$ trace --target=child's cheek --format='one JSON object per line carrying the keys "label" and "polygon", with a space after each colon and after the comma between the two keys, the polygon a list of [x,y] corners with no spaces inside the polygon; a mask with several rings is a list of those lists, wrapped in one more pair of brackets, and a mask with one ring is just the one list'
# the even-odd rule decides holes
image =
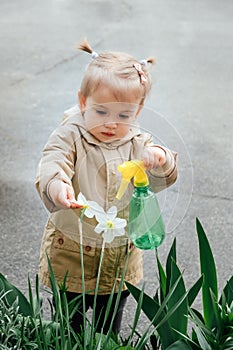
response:
{"label": "child's cheek", "polygon": [[100,121],[95,118],[94,118],[90,116],[85,116],[84,120],[85,122],[86,128],[87,130],[91,130],[95,128],[98,128],[100,125],[101,127],[101,125]]}

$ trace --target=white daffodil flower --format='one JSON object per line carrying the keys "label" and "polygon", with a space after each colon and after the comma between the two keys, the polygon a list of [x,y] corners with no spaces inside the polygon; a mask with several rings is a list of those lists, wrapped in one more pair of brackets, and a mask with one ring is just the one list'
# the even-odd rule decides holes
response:
{"label": "white daffodil flower", "polygon": [[100,214],[104,213],[104,211],[102,207],[97,203],[94,201],[87,200],[84,195],[80,192],[78,195],[77,200],[80,205],[82,205],[85,210],[84,214],[89,218],[92,218],[99,213]]}
{"label": "white daffodil flower", "polygon": [[127,222],[125,219],[117,218],[117,207],[113,206],[106,212],[103,210],[95,213],[96,219],[98,222],[97,226],[95,228],[95,232],[98,233],[103,233],[103,238],[105,243],[111,243],[114,239],[117,236],[121,236],[125,234],[125,232],[124,228],[127,224]]}
{"label": "white daffodil flower", "polygon": [[124,227],[127,225],[127,221],[125,219],[117,218],[117,206],[112,206],[106,213],[104,210],[99,204],[94,201],[87,200],[84,195],[80,192],[77,198],[78,203],[85,209],[84,214],[86,216],[89,218],[93,218],[95,216],[98,223],[95,228],[95,232],[99,234],[103,232],[103,238],[105,243],[109,243],[113,241],[115,237],[124,235],[125,233]]}

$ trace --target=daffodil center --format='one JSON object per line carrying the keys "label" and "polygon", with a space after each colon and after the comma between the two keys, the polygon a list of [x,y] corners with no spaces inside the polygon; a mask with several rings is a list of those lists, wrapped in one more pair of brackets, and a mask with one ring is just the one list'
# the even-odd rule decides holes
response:
{"label": "daffodil center", "polygon": [[106,226],[111,229],[113,229],[114,225],[112,221],[110,220],[109,219],[106,223]]}

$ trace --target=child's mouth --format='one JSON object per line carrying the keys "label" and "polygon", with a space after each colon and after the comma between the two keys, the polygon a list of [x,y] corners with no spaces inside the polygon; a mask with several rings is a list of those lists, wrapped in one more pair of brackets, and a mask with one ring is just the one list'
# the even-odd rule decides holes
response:
{"label": "child's mouth", "polygon": [[102,132],[102,136],[103,135],[107,137],[112,137],[116,135],[114,133],[106,132]]}

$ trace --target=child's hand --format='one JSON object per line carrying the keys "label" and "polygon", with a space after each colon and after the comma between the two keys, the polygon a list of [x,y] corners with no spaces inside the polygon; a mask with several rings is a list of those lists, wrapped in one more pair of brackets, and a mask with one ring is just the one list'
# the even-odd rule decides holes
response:
{"label": "child's hand", "polygon": [[154,146],[152,147],[145,147],[142,153],[142,159],[147,170],[155,169],[156,168],[161,167],[165,164],[166,160],[166,151],[159,147]]}
{"label": "child's hand", "polygon": [[58,179],[54,179],[56,180],[52,180],[50,184],[48,189],[49,195],[54,204],[59,208],[62,209],[73,208],[71,209],[79,208],[81,207],[75,199],[73,187],[68,184]]}

